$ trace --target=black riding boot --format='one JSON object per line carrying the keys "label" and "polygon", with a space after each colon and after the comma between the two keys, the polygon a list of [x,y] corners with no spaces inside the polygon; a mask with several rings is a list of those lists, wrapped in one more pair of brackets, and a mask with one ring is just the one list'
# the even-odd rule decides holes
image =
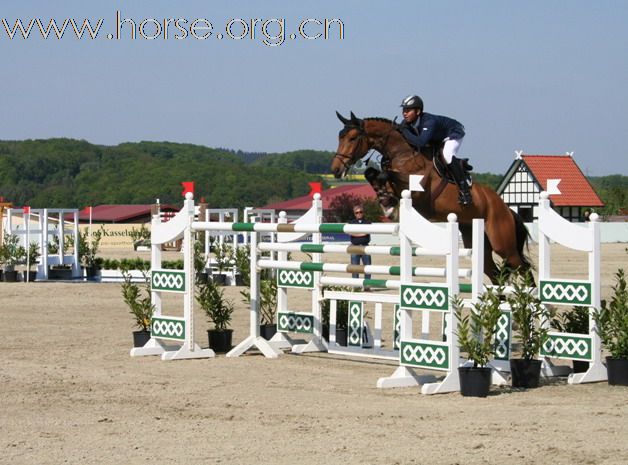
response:
{"label": "black riding boot", "polygon": [[460,160],[455,159],[447,166],[453,176],[455,181],[459,188],[459,203],[464,206],[468,206],[472,203],[472,199],[465,173]]}

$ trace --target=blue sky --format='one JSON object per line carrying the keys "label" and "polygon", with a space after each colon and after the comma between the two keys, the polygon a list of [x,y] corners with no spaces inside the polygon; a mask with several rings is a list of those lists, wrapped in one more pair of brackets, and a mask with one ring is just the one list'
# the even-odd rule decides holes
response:
{"label": "blue sky", "polygon": [[[517,150],[535,154],[562,154],[573,151],[577,162],[587,175],[628,174],[628,151],[624,145],[627,132],[628,84],[628,2],[540,1],[399,1],[395,2],[339,1],[296,2],[292,1],[76,1],[52,2],[36,0],[2,5],[0,16],[12,29],[17,18],[25,24],[38,17],[46,26],[52,17],[60,24],[66,18],[104,20],[96,40],[77,39],[69,28],[62,39],[42,39],[36,25],[28,39],[9,39],[4,25],[0,23],[0,76],[3,87],[0,139],[71,137],[109,146],[128,141],[163,140],[253,151],[275,152],[302,149],[335,150],[340,126],[334,111],[392,118],[399,114],[399,102],[410,92],[423,96],[427,111],[460,119],[468,131],[460,155],[469,156],[477,170],[504,174]],[[188,19],[205,18],[213,24],[212,35],[205,40],[175,40],[173,28],[168,39],[131,39],[128,23],[122,27],[122,39],[106,38],[116,32],[116,14],[139,25],[143,20]],[[260,22],[256,27],[256,37],[237,40],[226,37],[225,26],[233,18],[285,19],[283,44],[273,47],[264,45]],[[344,38],[339,40],[336,27],[328,40],[289,39],[300,22],[306,19],[340,18],[344,25]],[[306,32],[312,36],[321,30],[316,23],[308,23]],[[279,24],[268,22],[269,35],[279,35]],[[148,21],[145,35],[156,33],[155,23]],[[235,22],[233,35],[243,31]]]}

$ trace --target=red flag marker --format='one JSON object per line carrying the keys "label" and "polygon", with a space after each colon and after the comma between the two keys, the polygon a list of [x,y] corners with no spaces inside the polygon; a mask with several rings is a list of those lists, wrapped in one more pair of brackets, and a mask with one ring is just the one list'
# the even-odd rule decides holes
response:
{"label": "red flag marker", "polygon": [[23,209],[23,213],[26,214],[30,214],[31,211],[30,206],[23,206],[22,209]]}
{"label": "red flag marker", "polygon": [[311,190],[309,194],[309,196],[313,196],[314,194],[319,193],[319,195],[322,191],[322,183],[318,182],[309,182],[308,185],[309,185]]}
{"label": "red flag marker", "polygon": [[188,192],[192,192],[190,193],[194,194],[194,183],[193,181],[191,182],[182,182],[181,184],[183,187],[182,196],[186,197],[185,196]]}

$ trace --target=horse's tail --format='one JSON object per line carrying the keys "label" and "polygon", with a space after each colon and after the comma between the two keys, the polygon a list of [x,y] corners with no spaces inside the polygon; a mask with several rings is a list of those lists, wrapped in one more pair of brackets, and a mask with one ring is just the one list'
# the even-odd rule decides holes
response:
{"label": "horse's tail", "polygon": [[[529,232],[520,215],[511,209],[510,209],[515,222],[515,229],[517,246],[517,250],[521,260],[522,264],[521,266],[523,271],[533,270],[533,266],[526,253],[528,250],[528,241],[530,238]],[[524,252],[524,246],[526,250]]]}

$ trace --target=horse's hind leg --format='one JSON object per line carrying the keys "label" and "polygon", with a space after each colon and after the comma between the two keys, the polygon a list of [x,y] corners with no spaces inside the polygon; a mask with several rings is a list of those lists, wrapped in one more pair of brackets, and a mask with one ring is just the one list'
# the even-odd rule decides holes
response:
{"label": "horse's hind leg", "polygon": [[[490,279],[493,284],[496,284],[496,280],[498,272],[498,269],[493,259],[492,251],[493,251],[492,247],[485,233],[484,238],[484,255],[483,259],[484,265],[484,274]],[[472,226],[468,224],[461,224],[460,229],[464,246],[466,248],[472,248]]]}
{"label": "horse's hind leg", "polygon": [[485,233],[484,238],[484,274],[489,277],[489,278],[493,284],[498,284],[499,269],[494,260],[493,255],[493,249],[490,241],[487,235]]}
{"label": "horse's hind leg", "polygon": [[[510,214],[498,222],[493,217],[492,221],[487,222],[486,227],[486,235],[494,252],[504,260],[503,267],[507,277],[514,271],[521,271],[526,269],[526,261],[523,260],[518,250],[517,243],[517,238],[514,219]],[[499,268],[494,265],[494,277],[497,278],[499,274]],[[485,264],[488,258],[485,257]]]}

